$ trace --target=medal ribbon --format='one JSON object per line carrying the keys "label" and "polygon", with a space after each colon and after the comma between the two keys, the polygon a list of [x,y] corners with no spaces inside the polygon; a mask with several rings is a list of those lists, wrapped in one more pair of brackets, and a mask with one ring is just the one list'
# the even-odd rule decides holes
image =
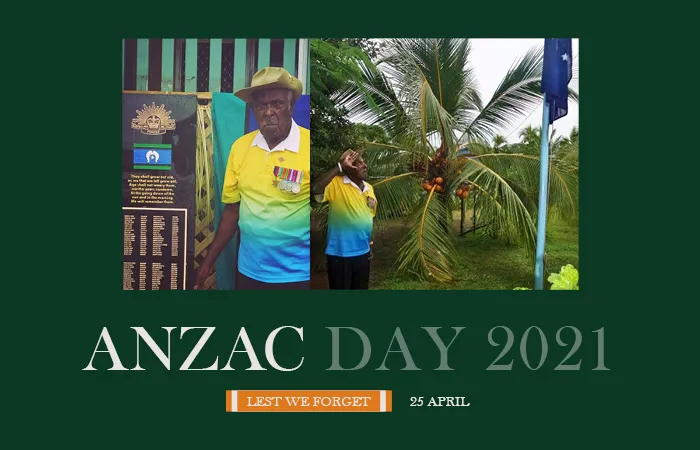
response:
{"label": "medal ribbon", "polygon": [[273,170],[273,174],[280,180],[289,181],[295,182],[299,184],[303,181],[304,171],[280,167],[276,165]]}

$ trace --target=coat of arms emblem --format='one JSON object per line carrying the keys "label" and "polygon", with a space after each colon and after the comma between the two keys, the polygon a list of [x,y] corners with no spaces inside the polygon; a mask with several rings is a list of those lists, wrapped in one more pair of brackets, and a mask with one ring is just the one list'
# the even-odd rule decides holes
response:
{"label": "coat of arms emblem", "polygon": [[141,131],[141,133],[149,135],[160,135],[164,134],[169,130],[175,130],[176,121],[170,118],[171,111],[166,111],[164,105],[157,107],[154,102],[149,106],[144,104],[142,110],[137,110],[137,118],[132,119],[131,129],[136,129]]}

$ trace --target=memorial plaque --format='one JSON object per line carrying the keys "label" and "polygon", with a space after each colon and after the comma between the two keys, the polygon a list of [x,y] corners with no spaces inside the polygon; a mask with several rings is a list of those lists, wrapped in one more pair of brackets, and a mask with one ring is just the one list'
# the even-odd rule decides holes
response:
{"label": "memorial plaque", "polygon": [[194,255],[196,163],[197,95],[123,93],[122,114],[122,162],[123,290],[175,290],[192,289],[194,282]]}

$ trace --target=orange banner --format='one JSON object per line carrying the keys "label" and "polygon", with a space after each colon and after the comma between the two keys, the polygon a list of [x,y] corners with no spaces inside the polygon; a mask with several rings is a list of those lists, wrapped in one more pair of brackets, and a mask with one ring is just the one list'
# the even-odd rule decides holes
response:
{"label": "orange banner", "polygon": [[388,390],[226,390],[226,412],[392,412],[392,391]]}

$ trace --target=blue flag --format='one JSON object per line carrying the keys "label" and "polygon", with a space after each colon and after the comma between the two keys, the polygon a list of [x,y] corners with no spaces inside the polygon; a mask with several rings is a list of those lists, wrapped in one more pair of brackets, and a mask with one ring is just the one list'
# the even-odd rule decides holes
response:
{"label": "blue flag", "polygon": [[544,61],[541,86],[541,92],[545,93],[550,112],[549,124],[562,117],[568,113],[568,85],[572,77],[572,38],[545,38],[544,55]]}

